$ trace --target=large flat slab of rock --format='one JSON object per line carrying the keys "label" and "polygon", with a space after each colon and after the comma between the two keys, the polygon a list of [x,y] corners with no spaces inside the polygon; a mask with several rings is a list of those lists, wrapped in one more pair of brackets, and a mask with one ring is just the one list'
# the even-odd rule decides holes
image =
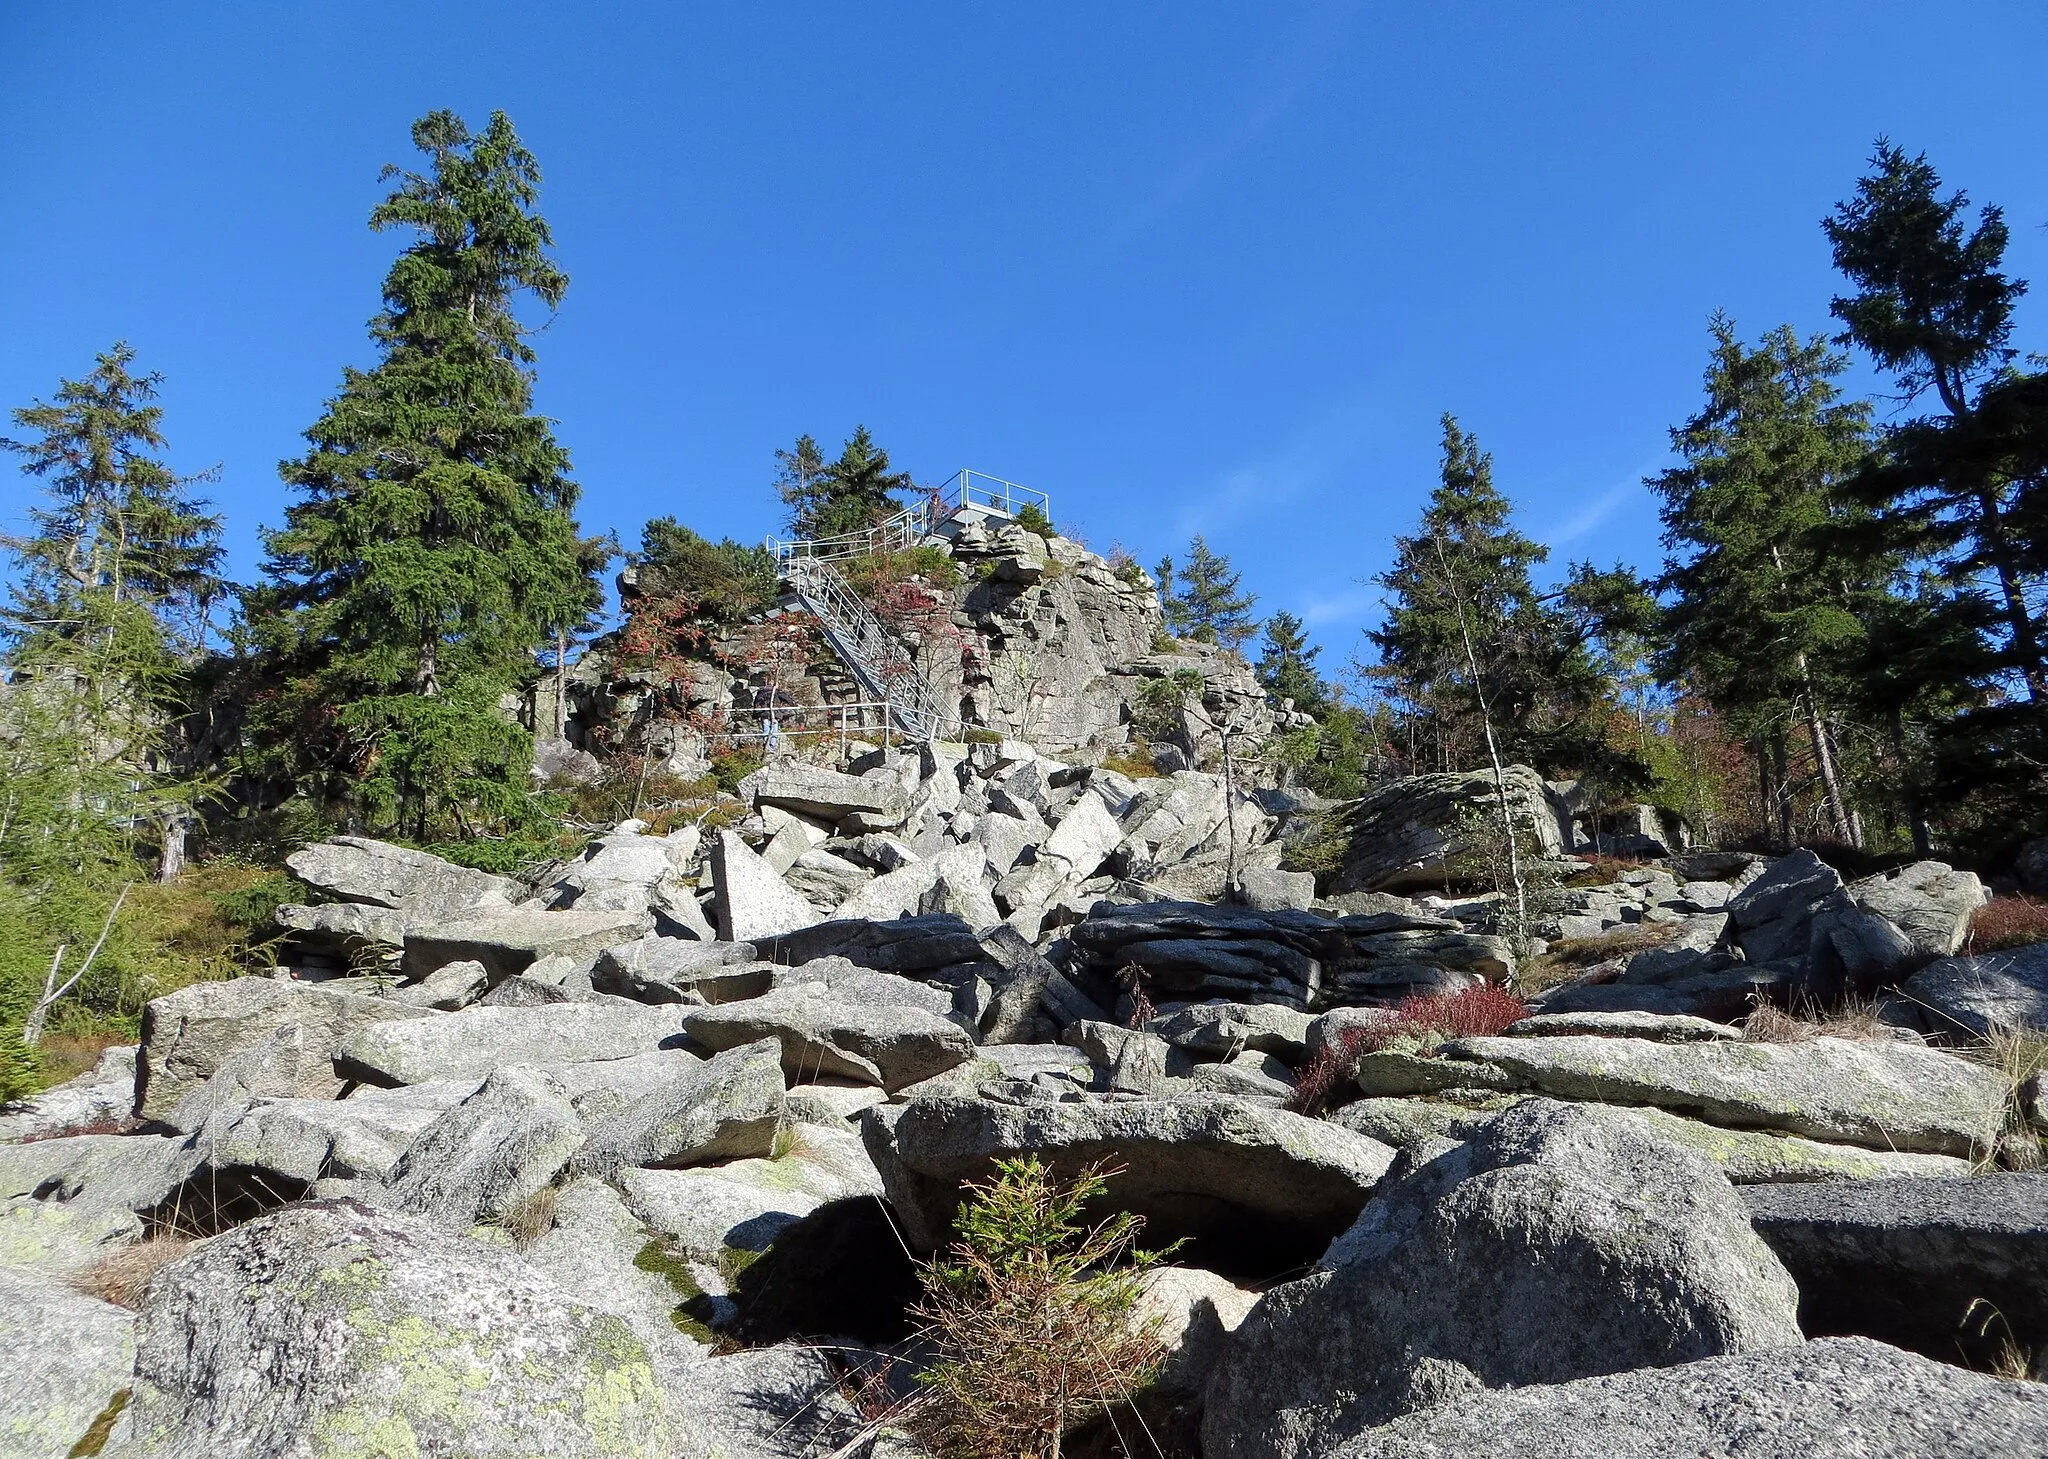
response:
{"label": "large flat slab of rock", "polygon": [[821,921],[820,914],[733,831],[720,831],[712,843],[710,860],[714,887],[713,907],[718,938],[726,943],[755,942]]}
{"label": "large flat slab of rock", "polygon": [[987,861],[982,847],[975,842],[951,846],[931,856],[887,873],[861,886],[832,913],[831,921],[889,921],[919,911],[923,902],[942,879],[955,886],[980,885]]}
{"label": "large flat slab of rock", "polygon": [[139,1456],[275,1459],[307,1454],[463,1455],[494,1459],[542,1454],[670,1456],[677,1442],[666,1397],[643,1345],[620,1318],[584,1305],[509,1250],[462,1238],[416,1218],[336,1199],[291,1207],[228,1232],[157,1274],[138,1327],[134,1407]]}
{"label": "large flat slab of rock", "polygon": [[304,847],[286,858],[286,865],[303,881],[336,900],[403,910],[431,917],[455,917],[475,908],[510,906],[518,896],[518,885],[508,878],[461,867],[425,852],[357,836],[340,836]]}
{"label": "large flat slab of rock", "polygon": [[309,1184],[322,1178],[383,1180],[418,1133],[475,1091],[473,1081],[442,1081],[394,1089],[362,1088],[342,1100],[261,1100],[213,1142],[208,1159],[216,1168],[235,1165]]}
{"label": "large flat slab of rock", "polygon": [[522,973],[542,957],[558,956],[582,960],[610,947],[633,940],[653,930],[653,918],[645,909],[551,911],[534,908],[508,909],[418,928],[408,935],[403,965],[408,977],[422,978],[452,961],[477,961],[484,966],[493,982]]}
{"label": "large flat slab of rock", "polygon": [[1990,1366],[2008,1340],[2026,1353],[2048,1354],[2048,1174],[1994,1172],[1940,1180],[1849,1180],[1794,1187],[1760,1188],[1743,1192],[1754,1225],[1801,1286],[1801,1325],[1812,1336],[1863,1335],[1940,1359]]}
{"label": "large flat slab of rock", "polygon": [[273,1042],[260,1070],[248,1071],[252,1094],[331,1098],[342,1089],[332,1063],[335,1049],[359,1030],[387,1022],[430,1021],[443,1015],[379,998],[327,990],[319,985],[267,978],[245,977],[222,982],[197,983],[149,1002],[144,1009],[138,1064],[137,1113],[146,1120],[167,1119],[186,1096],[207,1082],[231,1057],[265,1044],[284,1025],[298,1026],[298,1038]]}
{"label": "large flat slab of rock", "polygon": [[1335,1459],[1670,1459],[1676,1456],[1734,1456],[1753,1459],[2002,1459],[2048,1451],[2048,1385],[2002,1381],[1860,1339],[1832,1339],[1785,1350],[1716,1357],[1677,1366],[1468,1395],[1364,1433],[1330,1454]]}
{"label": "large flat slab of rock", "polygon": [[985,954],[974,930],[955,914],[940,913],[887,920],[827,920],[757,943],[757,956],[782,966],[798,966],[826,956],[841,956],[859,965],[882,971],[917,973],[981,959]]}
{"label": "large flat slab of rock", "polygon": [[472,1008],[423,1020],[375,1025],[354,1035],[335,1050],[335,1070],[344,1077],[388,1085],[415,1084],[444,1079],[482,1079],[495,1069],[510,1064],[548,1064],[621,1059],[681,1044],[684,1008],[680,1006],[637,1008],[614,1004],[565,1003],[528,1008]]}
{"label": "large flat slab of rock", "polygon": [[59,1202],[16,1197],[0,1201],[0,1268],[25,1268],[56,1276],[70,1275],[143,1238],[143,1225],[130,1211],[83,1211]]}
{"label": "large flat slab of rock", "polygon": [[625,1167],[669,1167],[770,1154],[784,1120],[786,1088],[779,1041],[766,1039],[722,1052],[691,1069],[687,1077],[655,1089],[595,1125],[574,1158],[577,1170],[606,1178]]}
{"label": "large flat slab of rock", "polygon": [[908,796],[900,784],[888,779],[853,776],[789,760],[766,765],[741,780],[739,794],[756,806],[773,806],[833,823],[858,812],[868,821],[866,829],[873,831],[900,824],[908,812]]}
{"label": "large flat slab of rock", "polygon": [[1147,1241],[1162,1242],[1180,1235],[1252,1239],[1274,1253],[1286,1246],[1319,1248],[1353,1220],[1395,1155],[1393,1149],[1333,1125],[1216,1094],[1167,1099],[1010,1103],[976,1096],[945,1096],[874,1108],[863,1114],[863,1135],[912,1246],[932,1251],[944,1240],[965,1181],[984,1178],[998,1158],[1035,1154],[1066,1175],[1105,1157],[1122,1169],[1109,1180],[1114,1205],[1148,1216]]}
{"label": "large flat slab of rock", "polygon": [[131,1429],[123,1414],[135,1355],[132,1313],[71,1289],[62,1279],[48,1273],[0,1268],[0,1453],[31,1459],[100,1453],[110,1440],[125,1439]]}
{"label": "large flat slab of rock", "polygon": [[159,1206],[197,1168],[202,1157],[184,1136],[153,1135],[61,1137],[21,1144],[0,1145],[0,1199],[24,1197],[68,1203],[81,1212],[143,1212]]}
{"label": "large flat slab of rock", "polygon": [[1206,1396],[1201,1445],[1208,1459],[1311,1459],[1369,1427],[1474,1389],[1522,1386],[1800,1344],[1794,1283],[1751,1228],[1740,1199],[1703,1159],[1652,1137],[1625,1114],[1529,1100],[1495,1119],[1465,1143],[1391,1178],[1310,1275],[1269,1289],[1228,1344]]}
{"label": "large flat slab of rock", "polygon": [[1543,1038],[1478,1038],[1451,1041],[1437,1058],[1419,1059],[1393,1052],[1367,1055],[1360,1062],[1359,1084],[1370,1095],[1420,1094],[1461,1087],[1534,1092],[1568,1100],[1662,1107],[1729,1128],[1777,1130],[1828,1142],[1966,1157],[1987,1146],[2003,1117],[2003,1080],[1983,1066],[1934,1049],[1893,1042],[1873,1043],[1824,1038],[1789,1044],[1736,1042],[1661,1044],[1643,1040],[1577,1035]]}
{"label": "large flat slab of rock", "polygon": [[784,1070],[793,1084],[828,1075],[863,1080],[894,1091],[944,1072],[972,1058],[973,1042],[955,1022],[925,1008],[860,1000],[821,983],[803,983],[740,1002],[684,1012],[684,1026],[690,1037],[706,1048],[721,1050],[771,1037],[781,1045]]}
{"label": "large flat slab of rock", "polygon": [[595,990],[648,1003],[692,1002],[692,995],[712,1004],[756,995],[768,989],[770,964],[757,960],[754,945],[746,942],[707,942],[665,937],[648,937],[606,949],[598,956],[590,977]]}

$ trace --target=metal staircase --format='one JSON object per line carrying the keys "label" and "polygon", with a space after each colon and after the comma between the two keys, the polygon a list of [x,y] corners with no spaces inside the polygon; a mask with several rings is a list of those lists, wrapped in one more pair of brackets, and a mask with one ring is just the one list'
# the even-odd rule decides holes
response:
{"label": "metal staircase", "polygon": [[825,539],[767,540],[782,579],[819,622],[833,648],[869,695],[888,704],[890,716],[906,735],[921,741],[938,737],[954,722],[911,654],[832,564],[848,558],[907,549],[944,534],[949,524],[964,520],[1010,519],[1027,503],[1046,511],[1050,499],[1043,493],[965,469],[914,504],[872,528]]}

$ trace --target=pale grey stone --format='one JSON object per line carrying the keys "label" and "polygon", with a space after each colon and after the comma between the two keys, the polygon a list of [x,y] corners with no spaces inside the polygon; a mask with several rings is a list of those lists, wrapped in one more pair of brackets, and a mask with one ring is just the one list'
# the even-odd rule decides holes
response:
{"label": "pale grey stone", "polygon": [[1530,1100],[1492,1121],[1465,1142],[1389,1181],[1309,1277],[1270,1288],[1228,1345],[1207,1392],[1202,1438],[1209,1459],[1307,1459],[1377,1423],[1481,1387],[1515,1387],[1798,1344],[1797,1293],[1790,1278],[1755,1233],[1734,1190],[1701,1159],[1653,1137],[1618,1113]]}
{"label": "pale grey stone", "polygon": [[93,1125],[126,1120],[134,1108],[138,1046],[124,1045],[105,1049],[92,1069],[64,1083],[0,1107],[0,1142],[40,1138]]}
{"label": "pale grey stone", "polygon": [[578,959],[593,957],[605,948],[635,939],[652,930],[653,918],[642,906],[627,909],[550,911],[527,907],[503,910],[418,928],[408,935],[403,967],[409,977],[421,978],[450,962],[471,960],[483,963],[493,980],[520,974],[542,957],[563,956]]}
{"label": "pale grey stone", "polygon": [[[329,1099],[339,1092],[343,1082],[332,1065],[336,1049],[356,1032],[392,1022],[436,1022],[440,1015],[380,998],[334,992],[317,985],[270,978],[244,977],[227,981],[198,983],[148,1002],[144,1010],[138,1065],[137,1113],[144,1119],[163,1119],[237,1053],[263,1045],[272,1054],[259,1076],[252,1074],[252,1093]],[[290,1024],[300,1031],[290,1042],[270,1043],[273,1034]]]}
{"label": "pale grey stone", "polygon": [[426,1221],[341,1200],[289,1207],[210,1241],[157,1275],[138,1327],[134,1432],[138,1459],[285,1459],[315,1452],[578,1459],[597,1454],[665,1459],[680,1441],[645,1347],[619,1318],[576,1300],[514,1253],[438,1230]]}
{"label": "pale grey stone", "polygon": [[844,1450],[862,1431],[861,1418],[840,1391],[837,1376],[825,1353],[814,1347],[780,1346],[735,1353],[707,1360],[691,1370],[678,1395],[677,1428],[679,1442],[672,1459],[822,1459]]}
{"label": "pale grey stone", "polygon": [[519,888],[510,879],[457,866],[428,853],[356,836],[339,836],[307,846],[287,857],[286,864],[303,882],[340,901],[399,909],[429,917],[455,917],[476,908],[511,906]]}
{"label": "pale grey stone", "polygon": [[489,973],[481,962],[474,961],[456,961],[442,966],[420,981],[394,989],[386,996],[393,1001],[416,1007],[452,1012],[476,1002],[488,987]]}
{"label": "pale grey stone", "polygon": [[64,1202],[83,1212],[148,1211],[161,1204],[197,1168],[202,1158],[186,1137],[163,1135],[103,1135],[52,1138],[24,1144],[0,1145],[0,1199],[27,1197]]}
{"label": "pale grey stone", "polygon": [[684,1332],[675,1317],[693,1293],[679,1289],[661,1239],[634,1216],[616,1192],[595,1177],[579,1176],[561,1187],[555,1199],[552,1228],[519,1250],[525,1261],[584,1304],[620,1318],[646,1347],[656,1372],[667,1387],[672,1405],[687,1382],[684,1372],[709,1355],[709,1345]]}
{"label": "pale grey stone", "polygon": [[594,989],[648,1003],[717,1002],[755,996],[769,987],[770,966],[757,960],[754,945],[747,942],[695,941],[666,937],[648,937],[606,949],[598,955],[590,974]]}
{"label": "pale grey stone", "polygon": [[781,1043],[784,1069],[793,1084],[822,1075],[863,1079],[893,1091],[941,1072],[971,1058],[973,1046],[969,1036],[945,1016],[901,1004],[856,1001],[821,983],[806,982],[741,1002],[685,1011],[683,1025],[692,1039],[710,1049],[725,1049],[771,1036]]}
{"label": "pale grey stone", "polygon": [[1312,873],[1283,871],[1275,869],[1248,868],[1241,873],[1240,890],[1245,904],[1258,910],[1310,909],[1315,901],[1315,878]]}
{"label": "pale grey stone", "polygon": [[[73,1454],[100,1453],[107,1442],[126,1439],[131,1429],[124,1412],[135,1358],[134,1318],[130,1312],[71,1289],[57,1275],[18,1268],[0,1268],[0,1452],[23,1459],[64,1459]],[[97,1445],[87,1437],[97,1432]]]}
{"label": "pale grey stone", "polygon": [[1164,1211],[1181,1221],[1193,1205],[1237,1209],[1286,1226],[1332,1234],[1352,1220],[1395,1153],[1390,1148],[1315,1120],[1215,1094],[1170,1099],[1013,1105],[977,1097],[939,1097],[874,1108],[863,1115],[863,1135],[912,1246],[931,1251],[943,1240],[965,1180],[981,1178],[998,1158],[1036,1154],[1065,1171],[1107,1155],[1124,1168],[1110,1182],[1111,1198],[1122,1209]]}
{"label": "pale grey stone", "polygon": [[423,1128],[393,1166],[388,1181],[393,1209],[417,1215],[438,1226],[459,1231],[504,1218],[517,1205],[554,1182],[584,1140],[584,1130],[561,1084],[543,1069],[510,1064],[493,1071],[476,1093]]}
{"label": "pale grey stone", "polygon": [[1258,1299],[1258,1293],[1242,1288],[1211,1272],[1191,1267],[1160,1267],[1146,1274],[1133,1316],[1138,1324],[1148,1324],[1167,1350],[1153,1385],[1161,1391],[1189,1398],[1199,1396],[1222,1350],[1227,1336],[1237,1329]]}
{"label": "pale grey stone", "polygon": [[737,1160],[720,1166],[667,1169],[622,1169],[617,1180],[629,1207],[648,1226],[672,1239],[680,1255],[729,1271],[735,1253],[761,1252],[788,1226],[826,1202],[882,1194],[881,1181],[860,1137],[842,1129],[798,1124],[779,1157]]}
{"label": "pale grey stone", "polygon": [[1332,1453],[1333,1459],[1669,1459],[1679,1455],[1780,1459],[2004,1459],[2048,1451],[2048,1385],[2002,1381],[1854,1338],[1836,1338],[1776,1351],[1732,1355],[1557,1384],[1475,1392],[1360,1435]]}
{"label": "pale grey stone", "polygon": [[1307,1059],[1309,1032],[1315,1020],[1305,1013],[1279,1005],[1215,1002],[1192,1005],[1151,1020],[1146,1027],[1180,1049],[1209,1058],[1231,1058],[1247,1050],[1270,1054],[1297,1064]]}
{"label": "pale grey stone", "polygon": [[80,1271],[106,1256],[143,1238],[142,1222],[128,1210],[88,1211],[57,1202],[16,1197],[0,1201],[0,1267],[28,1268],[48,1275],[63,1276]]}
{"label": "pale grey stone", "polygon": [[720,831],[712,844],[711,859],[716,927],[719,938],[728,943],[753,941],[810,925],[820,920],[819,914],[733,831]]}
{"label": "pale grey stone", "polygon": [[624,1166],[668,1167],[770,1154],[784,1119],[785,1086],[779,1042],[767,1039],[723,1052],[693,1068],[689,1077],[649,1092],[593,1127],[573,1160],[577,1171],[607,1178]]}
{"label": "pale grey stone", "polygon": [[1640,1038],[1661,1043],[1739,1041],[1744,1037],[1740,1028],[1695,1017],[1632,1011],[1615,1012],[1564,1012],[1536,1014],[1518,1021],[1502,1031],[1506,1037],[1584,1035]]}
{"label": "pale grey stone", "polygon": [[1543,1038],[1484,1038],[1453,1040],[1430,1059],[1395,1053],[1367,1054],[1360,1062],[1359,1085],[1368,1094],[1417,1094],[1466,1087],[1535,1092],[1562,1099],[1668,1107],[1725,1127],[1775,1130],[1829,1142],[1915,1152],[1967,1156],[1985,1147],[2002,1116],[2005,1088],[1991,1069],[1937,1050],[1889,1042],[1880,1044],[1825,1037],[1793,1044],[1734,1042],[1663,1044],[1637,1039],[1568,1035]]}
{"label": "pale grey stone", "polygon": [[918,913],[922,899],[942,877],[960,886],[979,881],[986,865],[984,853],[978,844],[955,845],[871,880],[856,891],[831,915],[833,921],[888,920]]}
{"label": "pale grey stone", "polygon": [[901,823],[908,810],[908,797],[898,782],[849,775],[793,761],[778,761],[753,772],[740,783],[740,796],[756,806],[771,806],[828,821],[838,821],[858,812],[876,823],[871,829],[880,830]]}
{"label": "pale grey stone", "polygon": [[1934,1032],[1953,1036],[1982,1037],[1994,1028],[2014,1030],[2048,1030],[2048,942],[2004,951],[1941,959],[1913,974],[1902,986],[1903,993]]}
{"label": "pale grey stone", "polygon": [[[1447,867],[1470,855],[1484,826],[1499,824],[1498,789],[1490,770],[1415,777],[1394,782],[1334,809],[1350,838],[1341,866],[1331,879],[1332,892],[1441,889]],[[1558,824],[1541,778],[1526,766],[1509,766],[1504,774],[1511,817],[1541,856],[1557,856],[1561,848]]]}
{"label": "pale grey stone", "polygon": [[548,1064],[622,1059],[680,1043],[685,1009],[680,1006],[637,1008],[622,1004],[566,1003],[535,1008],[474,1008],[413,1022],[380,1024],[357,1033],[335,1050],[334,1067],[345,1076],[381,1084],[417,1084],[440,1079],[483,1078],[496,1068],[512,1064]]}

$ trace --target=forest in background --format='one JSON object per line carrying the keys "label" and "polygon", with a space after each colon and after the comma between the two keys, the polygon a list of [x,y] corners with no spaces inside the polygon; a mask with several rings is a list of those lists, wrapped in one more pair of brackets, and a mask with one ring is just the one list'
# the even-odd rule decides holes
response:
{"label": "forest in background", "polygon": [[[574,793],[533,782],[535,732],[513,707],[604,630],[602,581],[621,544],[581,529],[569,454],[533,406],[534,336],[519,311],[559,307],[569,287],[539,205],[540,167],[501,113],[478,132],[440,111],[413,125],[419,170],[400,172],[369,223],[405,236],[369,328],[375,364],[348,370],[280,475],[292,495],[254,584],[229,584],[204,477],[172,471],[154,376],[121,344],[13,415],[6,443],[40,498],[11,552],[0,707],[0,1095],[51,1075],[162,991],[239,966],[291,881],[275,867],[284,849],[336,830],[364,831],[505,869],[556,850]],[[1228,557],[1201,539],[1155,568],[1170,633],[1245,651],[1270,693],[1317,717],[1273,749],[1296,783],[1338,797],[1398,775],[1485,765],[1490,749],[1613,799],[1644,797],[1683,815],[1704,841],[1766,849],[1807,844],[1868,862],[1930,851],[1994,873],[2048,824],[2042,801],[2048,376],[2012,342],[2012,308],[2027,284],[2004,273],[2005,219],[1948,188],[1927,160],[1880,141],[1867,172],[1822,222],[1842,278],[1832,337],[1711,320],[1698,411],[1671,429],[1675,464],[1649,480],[1666,528],[1663,564],[1568,565],[1555,585],[1538,585],[1549,551],[1517,530],[1488,453],[1447,415],[1439,485],[1380,585],[1387,615],[1349,666],[1326,666],[1293,615],[1260,619]],[[639,585],[606,647],[635,668],[680,674],[716,624],[742,623],[775,599],[766,554],[660,518],[627,554]],[[918,489],[862,427],[831,460],[809,434],[775,456],[775,489],[798,535],[861,529]],[[879,601],[918,578],[944,586],[949,564],[930,553],[882,555],[850,574]],[[1887,413],[1841,390],[1851,351],[1875,362],[1898,390]]]}

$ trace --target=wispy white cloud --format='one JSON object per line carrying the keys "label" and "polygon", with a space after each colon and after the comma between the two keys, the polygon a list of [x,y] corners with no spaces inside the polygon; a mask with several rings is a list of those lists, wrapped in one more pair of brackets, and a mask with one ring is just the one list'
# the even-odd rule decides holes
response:
{"label": "wispy white cloud", "polygon": [[1361,588],[1308,600],[1298,614],[1309,628],[1319,628],[1356,622],[1379,605],[1381,595],[1375,590]]}
{"label": "wispy white cloud", "polygon": [[1101,246],[1116,248],[1144,230],[1195,191],[1210,174],[1228,165],[1271,130],[1337,57],[1339,36],[1352,20],[1347,6],[1335,5],[1318,9],[1297,29],[1270,83],[1223,134],[1184,159],[1163,181],[1110,226]]}
{"label": "wispy white cloud", "polygon": [[1272,454],[1229,470],[1209,487],[1197,491],[1182,504],[1174,526],[1178,537],[1211,533],[1254,512],[1263,513],[1329,483],[1353,460],[1374,423],[1369,395],[1362,389],[1348,392],[1305,423]]}
{"label": "wispy white cloud", "polygon": [[1565,546],[1593,532],[1644,490],[1641,482],[1634,478],[1614,485],[1569,516],[1539,532],[1537,539],[1554,548]]}

